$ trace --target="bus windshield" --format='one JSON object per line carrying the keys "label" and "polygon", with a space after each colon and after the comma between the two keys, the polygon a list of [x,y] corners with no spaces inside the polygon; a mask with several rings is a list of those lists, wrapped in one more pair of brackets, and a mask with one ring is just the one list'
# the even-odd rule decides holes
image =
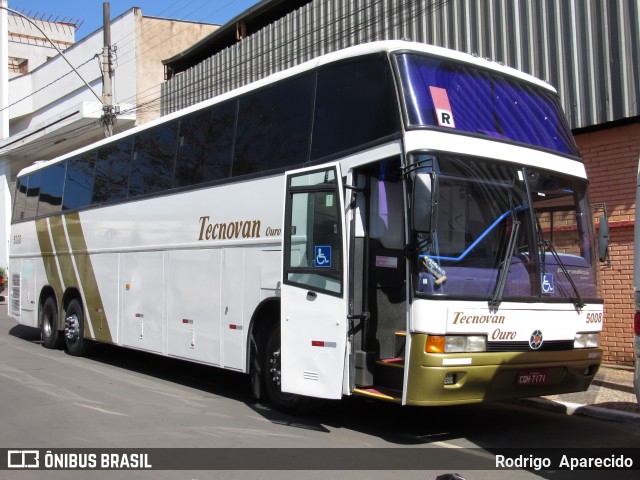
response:
{"label": "bus windshield", "polygon": [[577,304],[584,298],[596,298],[596,274],[593,232],[590,226],[590,210],[586,195],[586,181],[539,171],[467,158],[422,155],[429,167],[421,168],[432,179],[431,198],[414,197],[413,208],[431,210],[429,231],[414,230],[414,241],[417,246],[416,265],[416,294],[421,295],[454,295],[487,299],[497,304],[504,298],[516,299],[539,297],[543,299],[570,300]]}
{"label": "bus windshield", "polygon": [[575,157],[579,155],[578,151],[563,113],[557,96],[542,88],[523,81],[505,77],[493,72],[469,65],[418,54],[401,54],[396,56],[403,88],[407,119],[410,128],[423,127],[445,127],[468,133],[521,143]]}

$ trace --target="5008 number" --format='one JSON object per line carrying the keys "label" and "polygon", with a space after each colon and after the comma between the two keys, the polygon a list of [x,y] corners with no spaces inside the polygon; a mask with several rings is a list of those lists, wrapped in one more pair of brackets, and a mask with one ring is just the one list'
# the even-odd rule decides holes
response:
{"label": "5008 number", "polygon": [[13,244],[16,245],[21,244],[22,242],[22,240],[21,235],[13,235]]}
{"label": "5008 number", "polygon": [[587,313],[587,318],[586,323],[602,323],[603,318],[603,314],[601,313]]}

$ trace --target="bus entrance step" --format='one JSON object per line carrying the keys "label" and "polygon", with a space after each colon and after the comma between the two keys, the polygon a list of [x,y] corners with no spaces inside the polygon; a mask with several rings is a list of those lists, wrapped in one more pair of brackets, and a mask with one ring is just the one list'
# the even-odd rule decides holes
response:
{"label": "bus entrance step", "polygon": [[353,390],[354,394],[371,398],[374,398],[391,402],[396,403],[402,403],[402,391],[389,388],[381,387],[372,387],[370,388],[357,388]]}
{"label": "bus entrance step", "polygon": [[403,330],[394,332],[394,354],[399,357],[405,355],[405,351],[406,343],[407,332]]}
{"label": "bus entrance step", "polygon": [[374,373],[374,384],[388,388],[401,391],[403,387],[405,360],[402,356],[395,358],[389,358],[376,361]]}
{"label": "bus entrance step", "polygon": [[405,358],[403,357],[397,357],[395,358],[390,358],[378,360],[376,363],[380,365],[387,366],[395,367],[404,368],[404,364]]}

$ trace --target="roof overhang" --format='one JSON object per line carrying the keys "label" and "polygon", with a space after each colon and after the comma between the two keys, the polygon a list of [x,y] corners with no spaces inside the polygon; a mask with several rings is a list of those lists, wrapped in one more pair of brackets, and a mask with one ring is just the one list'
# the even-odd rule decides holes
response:
{"label": "roof overhang", "polygon": [[[102,107],[100,103],[83,101],[46,122],[33,128],[16,133],[9,137],[0,141],[0,164],[3,165],[5,174],[10,178],[14,178],[20,170],[38,161],[49,160],[83,146],[94,142],[104,137],[104,130],[99,121],[102,114]],[[118,131],[129,129],[135,125],[136,117],[135,113],[118,115],[116,127]],[[121,111],[133,111],[132,105],[120,105]]]}
{"label": "roof overhang", "polygon": [[168,59],[162,60],[169,78],[199,63],[220,51],[238,42],[242,39],[269,24],[273,23],[292,11],[312,1],[310,0],[262,0],[238,15],[192,46]]}

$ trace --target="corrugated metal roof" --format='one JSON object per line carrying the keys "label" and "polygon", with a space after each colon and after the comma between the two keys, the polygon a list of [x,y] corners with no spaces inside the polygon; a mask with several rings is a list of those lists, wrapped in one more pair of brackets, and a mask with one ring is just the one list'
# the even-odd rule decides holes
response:
{"label": "corrugated metal roof", "polygon": [[[410,39],[487,57],[546,80],[557,88],[572,128],[582,128],[640,115],[638,100],[640,93],[640,1],[634,0],[314,0],[183,72],[163,85],[163,113],[170,112],[253,81],[328,52],[369,41],[392,39]],[[299,6],[299,0],[292,0],[291,6]],[[280,9],[288,2],[277,2]],[[215,49],[215,41],[208,46]]]}

